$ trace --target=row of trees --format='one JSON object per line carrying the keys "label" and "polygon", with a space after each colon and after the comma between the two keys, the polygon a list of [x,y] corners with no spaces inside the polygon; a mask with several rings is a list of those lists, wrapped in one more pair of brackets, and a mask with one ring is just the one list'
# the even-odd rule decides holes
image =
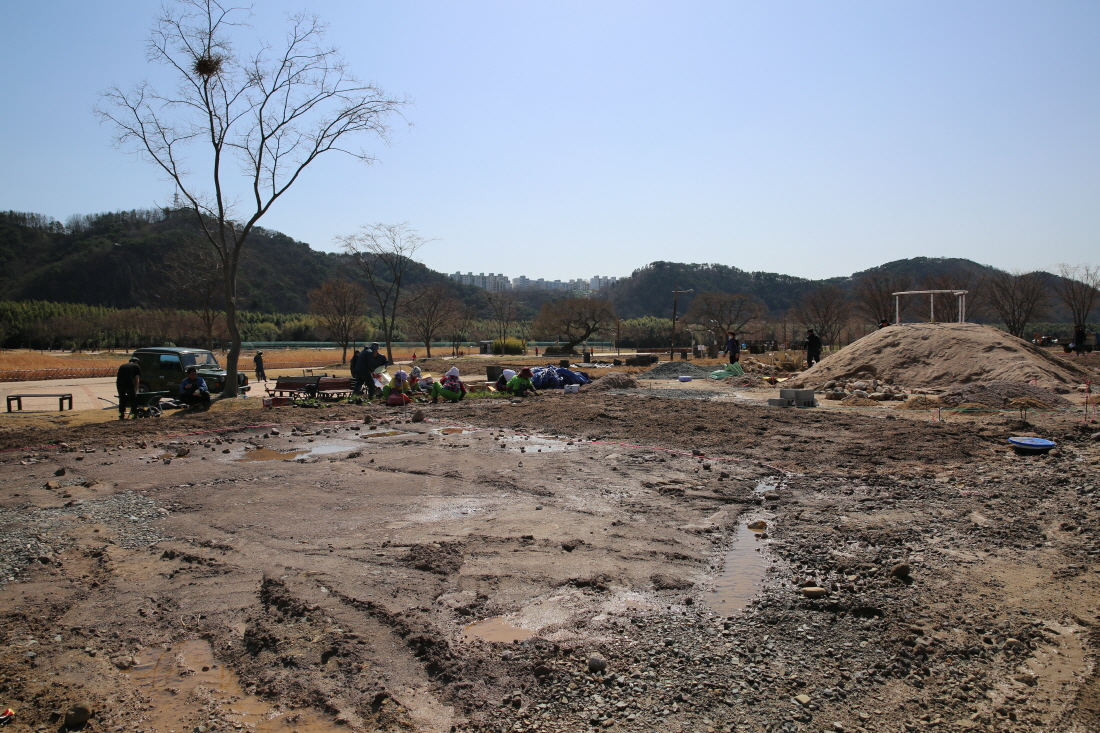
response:
{"label": "row of trees", "polygon": [[1048,316],[1053,306],[1058,303],[1071,315],[1074,325],[1085,326],[1100,297],[1100,267],[1085,264],[1073,265],[1062,264],[1057,276],[1041,271],[993,271],[980,277],[964,274],[953,279],[939,278],[916,285],[904,275],[868,274],[854,281],[850,293],[834,283],[821,286],[803,297],[793,310],[795,318],[814,328],[827,343],[836,343],[842,330],[853,321],[874,325],[885,319],[892,322],[897,317],[919,317],[947,321],[956,320],[957,297],[950,293],[898,296],[893,293],[920,290],[966,291],[966,321],[998,323],[1014,336],[1026,338],[1029,325]]}

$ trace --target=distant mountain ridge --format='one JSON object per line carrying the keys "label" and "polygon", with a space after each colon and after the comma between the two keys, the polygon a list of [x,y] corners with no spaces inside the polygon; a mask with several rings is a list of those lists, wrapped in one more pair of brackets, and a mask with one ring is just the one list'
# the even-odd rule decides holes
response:
{"label": "distant mountain ridge", "polygon": [[[166,262],[187,262],[196,247],[202,247],[190,211],[136,210],[71,217],[66,225],[39,214],[0,211],[0,300],[39,300],[127,308],[143,305],[142,293],[158,286]],[[709,291],[742,292],[758,296],[772,313],[786,312],[801,296],[825,282],[848,288],[857,277],[874,274],[908,277],[914,287],[941,284],[945,287],[964,287],[996,268],[959,258],[916,257],[889,262],[845,276],[816,280],[769,272],[750,272],[725,264],[692,264],[658,261],[639,268],[601,293],[612,300],[620,317],[671,316],[672,290],[693,290],[678,297],[679,312],[684,314],[696,294]],[[331,277],[358,275],[347,255],[321,252],[280,232],[259,228],[253,234],[242,257],[240,278],[243,310],[290,313],[308,311],[307,293]],[[406,283],[443,282],[454,288],[466,303],[480,303],[482,290],[456,283],[447,276],[418,263],[410,270]],[[526,293],[520,295],[529,312],[558,294]]]}

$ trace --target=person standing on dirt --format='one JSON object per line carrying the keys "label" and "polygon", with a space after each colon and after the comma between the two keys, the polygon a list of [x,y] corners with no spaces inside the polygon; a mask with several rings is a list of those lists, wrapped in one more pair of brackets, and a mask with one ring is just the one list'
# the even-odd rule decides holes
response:
{"label": "person standing on dirt", "polygon": [[129,361],[118,368],[116,379],[116,385],[119,401],[119,420],[125,419],[126,408],[129,402],[132,418],[137,418],[137,394],[141,375],[139,360],[133,356]]}
{"label": "person standing on dirt", "polygon": [[374,390],[373,379],[371,376],[371,355],[369,347],[364,347],[363,351],[355,351],[352,358],[350,367],[352,376],[355,380],[353,386],[353,395],[358,395],[362,394],[364,385],[370,385],[369,394],[373,398]]}
{"label": "person standing on dirt", "polygon": [[381,352],[380,344],[376,343],[372,343],[369,357],[367,361],[368,365],[367,383],[370,397],[373,398],[380,389],[375,383],[372,374],[382,371],[389,363],[387,356]]}
{"label": "person standing on dirt", "polygon": [[735,333],[732,330],[728,332],[728,338],[725,351],[728,355],[730,365],[738,362],[741,348]]}
{"label": "person standing on dirt", "polygon": [[196,367],[188,367],[186,374],[186,378],[181,382],[178,400],[188,405],[198,405],[204,409],[209,409],[211,401],[209,391],[205,380],[198,376]]}
{"label": "person standing on dirt", "polygon": [[821,357],[822,343],[820,337],[813,331],[815,330],[811,328],[807,330],[807,335],[805,344],[807,367],[808,368],[821,361]]}
{"label": "person standing on dirt", "polygon": [[255,367],[255,376],[257,381],[266,381],[266,375],[263,360],[263,351],[257,351],[253,359]]}
{"label": "person standing on dirt", "polygon": [[1083,324],[1079,324],[1075,326],[1074,335],[1074,350],[1077,356],[1083,356],[1085,352],[1086,333]]}

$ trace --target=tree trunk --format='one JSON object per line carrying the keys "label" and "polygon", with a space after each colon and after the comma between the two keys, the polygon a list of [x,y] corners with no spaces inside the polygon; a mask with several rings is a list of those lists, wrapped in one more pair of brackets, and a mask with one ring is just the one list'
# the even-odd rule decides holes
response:
{"label": "tree trunk", "polygon": [[235,269],[227,261],[225,269],[226,321],[231,340],[231,345],[226,357],[226,380],[221,397],[226,398],[238,397],[238,363],[242,341],[237,321],[237,312],[235,300]]}

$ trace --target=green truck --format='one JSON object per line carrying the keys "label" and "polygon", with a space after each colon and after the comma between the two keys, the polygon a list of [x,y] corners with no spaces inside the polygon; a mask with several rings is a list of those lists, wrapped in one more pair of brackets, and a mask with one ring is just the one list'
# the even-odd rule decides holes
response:
{"label": "green truck", "polygon": [[[227,373],[210,351],[204,349],[176,347],[149,347],[135,350],[132,355],[138,359],[141,372],[139,391],[146,392],[158,392],[165,391],[177,395],[181,383],[185,377],[185,370],[193,366],[197,368],[199,376],[205,380],[212,395],[220,393],[224,388]],[[250,388],[247,377],[239,371],[237,375],[239,392],[248,392]]]}

